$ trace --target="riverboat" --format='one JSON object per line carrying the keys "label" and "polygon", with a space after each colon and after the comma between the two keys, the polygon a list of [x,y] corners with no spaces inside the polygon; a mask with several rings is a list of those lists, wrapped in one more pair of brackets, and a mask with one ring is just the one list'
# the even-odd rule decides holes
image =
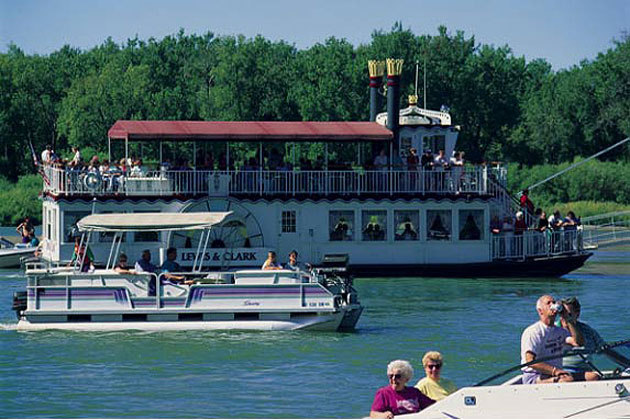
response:
{"label": "riverboat", "polygon": [[[441,418],[445,419],[464,418],[628,418],[630,414],[630,362],[628,355],[630,339],[605,345],[591,353],[577,349],[566,354],[588,360],[592,369],[600,374],[602,379],[597,381],[523,385],[520,374],[498,385],[487,384],[521,369],[524,365],[516,366],[475,385],[463,388],[418,413],[399,416],[401,418]],[[547,360],[555,356],[533,360],[528,365]]]}
{"label": "riverboat", "polygon": [[[308,271],[276,270],[239,270],[231,272],[202,271],[203,262],[199,256],[205,253],[213,229],[229,229],[231,212],[204,212],[200,213],[97,214],[84,217],[76,225],[83,234],[78,251],[73,265],[65,266],[37,263],[26,263],[27,291],[15,293],[13,307],[18,317],[17,330],[65,329],[70,330],[222,330],[230,329],[251,330],[286,330],[305,329],[334,331],[354,328],[363,310],[349,278],[341,271],[333,269]],[[194,231],[202,237],[192,270],[188,272],[159,273],[115,270],[114,264],[125,232],[157,232]],[[82,270],[87,264],[86,247],[92,235],[106,232],[113,233],[108,261],[104,269]],[[187,282],[175,281],[173,276],[182,276]]]}
{"label": "riverboat", "polygon": [[[123,157],[126,166],[130,161],[130,147],[155,153],[159,167],[103,173],[46,165],[43,198],[43,256],[50,261],[68,260],[73,250],[73,232],[79,219],[89,214],[161,212],[180,213],[230,211],[229,229],[214,229],[203,262],[208,269],[221,270],[260,267],[270,249],[276,251],[282,260],[292,250],[298,250],[301,259],[320,266],[330,255],[347,255],[351,272],[360,276],[441,276],[456,277],[559,276],[580,267],[591,254],[583,249],[580,231],[555,231],[552,236],[529,230],[520,235],[490,232],[491,221],[512,218],[520,208],[518,201],[507,191],[506,168],[500,165],[435,166],[431,168],[406,163],[412,148],[421,153],[440,150],[449,158],[457,148],[458,126],[452,123],[448,110],[435,111],[419,107],[415,95],[407,108],[400,110],[399,82],[402,66],[401,60],[387,60],[387,112],[378,113],[384,66],[370,61],[371,122],[186,121],[117,121],[108,132],[109,161]],[[179,263],[187,268],[193,264],[199,236],[178,233],[142,232],[125,237],[125,251],[132,256],[147,248],[155,251],[168,245],[180,249]],[[99,263],[106,260],[108,233],[102,233],[89,243]],[[316,144],[322,153],[315,164],[297,159],[299,148]],[[174,150],[188,150],[189,164],[176,167],[168,161]],[[236,151],[249,150],[248,160],[233,162]],[[203,158],[219,148],[222,156],[215,161]],[[374,166],[372,156],[382,151],[381,163]],[[526,218],[531,224],[533,215],[525,213]]]}

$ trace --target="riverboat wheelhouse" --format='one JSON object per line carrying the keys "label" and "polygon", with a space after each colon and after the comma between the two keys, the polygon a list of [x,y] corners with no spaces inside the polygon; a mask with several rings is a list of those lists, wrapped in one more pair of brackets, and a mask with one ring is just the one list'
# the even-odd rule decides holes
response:
{"label": "riverboat wheelhouse", "polygon": [[[472,165],[430,169],[407,165],[407,155],[412,147],[421,153],[443,149],[447,158],[455,151],[460,127],[452,124],[449,112],[428,110],[417,106],[417,97],[411,98],[408,108],[399,110],[399,82],[403,61],[387,60],[387,112],[379,113],[379,93],[385,66],[370,61],[371,122],[116,121],[107,134],[111,161],[113,148],[124,149],[124,158],[128,161],[130,146],[138,142],[159,151],[159,162],[165,161],[164,148],[192,144],[191,168],[160,167],[152,170],[114,174],[89,173],[54,167],[45,167],[43,218],[44,230],[43,257],[57,262],[69,259],[73,251],[73,229],[80,218],[93,213],[194,212],[231,212],[231,220],[212,232],[204,259],[204,268],[221,270],[261,266],[269,249],[277,252],[282,262],[291,250],[297,250],[302,261],[320,265],[339,253],[347,256],[351,273],[367,276],[559,276],[580,267],[590,255],[582,249],[579,232],[554,232],[553,236],[530,230],[521,235],[491,233],[491,219],[511,217],[520,209],[518,201],[506,190],[506,170],[501,166]],[[201,237],[196,233],[144,232],[124,236],[122,250],[133,259],[148,247],[164,260],[164,250],[170,246],[178,247],[180,265],[191,267]],[[320,164],[313,167],[297,160],[295,149],[311,143],[321,144]],[[98,262],[107,260],[111,235],[102,232],[89,243]],[[210,147],[222,147],[224,159],[217,167],[203,167],[196,155]],[[238,166],[231,159],[237,146],[256,150],[254,157]],[[388,164],[372,167],[373,154],[384,149]],[[338,163],[339,149],[355,157],[343,167]],[[288,152],[279,160],[273,150],[279,148]]]}

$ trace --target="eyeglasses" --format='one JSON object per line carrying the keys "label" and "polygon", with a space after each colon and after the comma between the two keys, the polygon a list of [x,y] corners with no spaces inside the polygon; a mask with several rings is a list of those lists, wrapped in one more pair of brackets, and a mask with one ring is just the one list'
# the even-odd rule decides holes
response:
{"label": "eyeglasses", "polygon": [[442,364],[429,364],[425,367],[428,369],[440,369],[442,366]]}
{"label": "eyeglasses", "polygon": [[389,374],[387,375],[390,380],[393,379],[400,379],[402,378],[402,374]]}

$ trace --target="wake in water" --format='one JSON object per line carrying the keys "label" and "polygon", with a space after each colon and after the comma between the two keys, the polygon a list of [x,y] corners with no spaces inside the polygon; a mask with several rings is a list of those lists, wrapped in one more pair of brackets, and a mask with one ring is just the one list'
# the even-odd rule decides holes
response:
{"label": "wake in water", "polygon": [[17,323],[0,323],[0,331],[7,331],[16,330],[17,328]]}

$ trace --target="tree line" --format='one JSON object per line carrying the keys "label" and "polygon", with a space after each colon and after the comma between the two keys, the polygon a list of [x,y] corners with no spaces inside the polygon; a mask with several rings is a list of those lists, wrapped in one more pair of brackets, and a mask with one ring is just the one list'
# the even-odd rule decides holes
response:
{"label": "tree line", "polygon": [[565,70],[554,71],[545,59],[528,60],[515,56],[509,47],[480,44],[460,30],[452,33],[441,25],[435,35],[417,34],[397,23],[390,31],[374,31],[369,43],[355,46],[344,40],[333,37],[304,50],[283,41],[273,42],[262,37],[218,36],[210,32],[202,35],[179,33],[159,39],[131,39],[120,45],[110,39],[86,51],[68,45],[48,55],[27,55],[16,45],[10,45],[7,52],[0,55],[0,174],[13,181],[34,171],[29,154],[29,141],[38,153],[48,144],[54,144],[57,151],[68,151],[71,145],[106,152],[106,132],[117,119],[186,120],[312,120],[316,121],[367,120],[369,115],[367,59],[404,58],[405,64],[402,79],[402,107],[406,106],[406,96],[414,91],[415,63],[427,64],[427,108],[436,109],[447,104],[455,124],[462,125],[459,146],[471,161],[503,161],[525,165],[558,164],[589,155],[630,135],[630,36],[623,34],[595,58]]}

